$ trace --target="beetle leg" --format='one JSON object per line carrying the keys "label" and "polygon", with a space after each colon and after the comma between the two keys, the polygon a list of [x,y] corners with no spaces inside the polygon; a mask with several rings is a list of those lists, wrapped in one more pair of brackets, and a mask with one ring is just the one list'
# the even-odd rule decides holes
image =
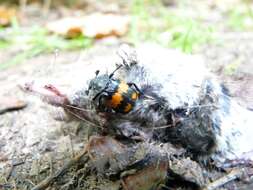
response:
{"label": "beetle leg", "polygon": [[135,90],[140,94],[144,94],[142,92],[135,83],[127,83],[130,87],[134,86]]}
{"label": "beetle leg", "polygon": [[108,92],[104,91],[99,97],[98,102],[98,106],[99,110],[104,110],[105,108],[103,100],[108,97]]}
{"label": "beetle leg", "polygon": [[105,97],[106,99],[106,96],[105,95],[101,95],[99,98],[99,102],[98,100],[99,104],[98,106],[101,107],[103,104],[103,102],[102,102]]}
{"label": "beetle leg", "polygon": [[95,101],[100,95],[101,97],[101,93],[102,94],[106,91],[103,90],[101,91],[95,95],[95,98],[94,96],[92,100]]}

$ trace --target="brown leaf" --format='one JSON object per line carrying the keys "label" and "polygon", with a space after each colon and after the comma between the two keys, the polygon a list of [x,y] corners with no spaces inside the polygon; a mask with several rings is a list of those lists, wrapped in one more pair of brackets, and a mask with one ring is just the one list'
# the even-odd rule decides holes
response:
{"label": "brown leaf", "polygon": [[119,15],[113,14],[104,14],[97,13],[82,17],[72,17],[64,18],[60,20],[48,23],[46,27],[50,31],[57,34],[62,35],[66,37],[72,38],[77,36],[82,35],[89,37],[98,39],[110,36],[114,36],[119,37],[125,35],[127,32],[129,24],[129,18],[126,16]]}
{"label": "brown leaf", "polygon": [[167,175],[168,163],[164,161],[160,160],[156,161],[158,162],[152,164],[146,165],[146,167],[141,170],[137,171],[135,174],[126,176],[122,178],[121,182],[124,190],[141,190],[154,189],[158,189],[159,184],[163,184],[165,180]]}
{"label": "brown leaf", "polygon": [[3,26],[7,26],[11,24],[11,20],[15,17],[16,17],[16,9],[12,8],[8,8],[8,7],[1,6],[0,9],[0,25]]}
{"label": "brown leaf", "polygon": [[91,159],[95,160],[101,158],[101,156],[104,157],[108,156],[109,157],[117,153],[123,152],[125,146],[114,139],[108,136],[92,136],[89,141],[88,146],[88,153]]}

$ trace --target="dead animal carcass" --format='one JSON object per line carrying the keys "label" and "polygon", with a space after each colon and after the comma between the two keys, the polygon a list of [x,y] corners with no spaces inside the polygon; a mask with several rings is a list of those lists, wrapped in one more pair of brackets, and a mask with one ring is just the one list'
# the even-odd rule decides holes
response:
{"label": "dead animal carcass", "polygon": [[[206,172],[203,162],[212,160],[221,167],[227,161],[252,159],[252,144],[249,131],[253,113],[242,108],[229,97],[227,89],[215,81],[214,77],[208,72],[200,59],[196,59],[194,64],[187,64],[187,55],[181,60],[173,60],[174,54],[179,54],[161,48],[153,52],[154,48],[140,48],[137,52],[126,45],[122,45],[117,54],[122,59],[116,65],[112,64],[109,69],[114,72],[107,74],[94,70],[94,76],[86,79],[88,84],[66,96],[51,84],[38,89],[35,84],[28,83],[23,87],[26,91],[40,95],[42,99],[50,104],[61,107],[69,114],[99,129],[97,134],[109,137],[93,137],[88,144],[89,156],[94,162],[95,170],[106,178],[120,179],[122,187],[126,190],[155,189],[164,185],[174,187],[178,181],[183,181],[193,188],[205,186],[209,181],[203,177]],[[174,184],[168,184],[168,176],[175,180]],[[114,137],[117,141],[111,138]]]}

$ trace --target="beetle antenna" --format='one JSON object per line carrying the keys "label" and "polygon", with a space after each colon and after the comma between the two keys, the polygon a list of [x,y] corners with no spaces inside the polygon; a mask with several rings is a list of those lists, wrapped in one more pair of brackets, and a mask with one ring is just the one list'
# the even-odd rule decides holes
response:
{"label": "beetle antenna", "polygon": [[100,71],[98,70],[97,69],[95,73],[96,77],[97,77]]}
{"label": "beetle antenna", "polygon": [[115,72],[123,66],[121,65],[119,65],[109,76],[109,78],[112,78]]}

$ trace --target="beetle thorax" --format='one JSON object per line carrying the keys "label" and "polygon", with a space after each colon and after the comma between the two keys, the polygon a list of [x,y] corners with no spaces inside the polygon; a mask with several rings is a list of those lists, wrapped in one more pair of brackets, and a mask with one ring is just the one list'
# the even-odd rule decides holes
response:
{"label": "beetle thorax", "polygon": [[91,80],[89,86],[89,94],[91,95],[95,95],[105,89],[110,80],[109,76],[106,74],[99,76]]}

